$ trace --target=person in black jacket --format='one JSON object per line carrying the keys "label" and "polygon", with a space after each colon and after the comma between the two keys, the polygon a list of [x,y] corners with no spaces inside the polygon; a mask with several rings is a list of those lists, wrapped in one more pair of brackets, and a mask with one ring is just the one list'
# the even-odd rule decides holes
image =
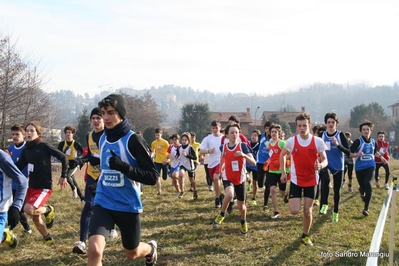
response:
{"label": "person in black jacket", "polygon": [[[16,163],[17,167],[21,170],[26,166],[28,167],[29,179],[29,186],[26,198],[26,202],[24,206],[24,210],[27,215],[31,216],[34,223],[43,237],[45,244],[51,244],[53,239],[47,229],[49,229],[53,226],[54,218],[54,207],[50,205],[44,206],[52,193],[52,174],[51,157],[53,156],[60,160],[62,165],[61,177],[59,179],[58,183],[63,190],[66,186],[67,182],[66,177],[67,177],[68,161],[66,156],[61,152],[48,143],[41,141],[42,128],[36,122],[31,122],[25,127],[26,137],[26,148],[22,151],[21,156]],[[40,214],[44,214],[46,224],[44,224]]]}

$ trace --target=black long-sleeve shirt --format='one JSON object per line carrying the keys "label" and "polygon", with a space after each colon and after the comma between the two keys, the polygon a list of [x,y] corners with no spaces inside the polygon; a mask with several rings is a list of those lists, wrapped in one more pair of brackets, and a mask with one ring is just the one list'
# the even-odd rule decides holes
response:
{"label": "black long-sleeve shirt", "polygon": [[60,160],[62,165],[62,170],[61,177],[67,177],[68,161],[66,155],[49,144],[50,143],[43,142],[39,139],[36,139],[30,142],[27,142],[26,147],[22,152],[20,158],[16,163],[17,167],[21,170],[26,166],[28,166],[29,180],[29,187],[37,189],[52,189],[52,179],[51,160],[51,156],[53,156]]}

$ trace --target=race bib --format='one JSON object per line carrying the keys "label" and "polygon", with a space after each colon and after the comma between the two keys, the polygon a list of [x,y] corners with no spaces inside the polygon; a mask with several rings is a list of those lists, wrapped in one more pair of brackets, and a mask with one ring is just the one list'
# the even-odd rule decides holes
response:
{"label": "race bib", "polygon": [[239,171],[239,166],[238,161],[232,161],[231,163],[232,167],[232,171]]}
{"label": "race bib", "polygon": [[330,141],[326,141],[325,143],[327,148],[326,150],[331,150],[331,142]]}
{"label": "race bib", "polygon": [[34,165],[29,163],[27,168],[28,172],[33,172],[34,170]]}
{"label": "race bib", "polygon": [[104,186],[119,187],[123,187],[124,185],[124,180],[123,175],[121,172],[114,170],[104,170],[103,173],[103,178],[102,183]]}
{"label": "race bib", "polygon": [[68,148],[65,153],[66,155],[70,155],[71,154],[71,150]]}

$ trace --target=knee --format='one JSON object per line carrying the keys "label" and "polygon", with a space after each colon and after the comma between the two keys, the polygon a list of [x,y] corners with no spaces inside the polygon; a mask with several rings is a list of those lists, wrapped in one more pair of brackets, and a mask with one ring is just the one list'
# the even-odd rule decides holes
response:
{"label": "knee", "polygon": [[27,215],[32,216],[35,210],[35,208],[31,205],[25,205],[23,209],[23,213],[24,211]]}
{"label": "knee", "polygon": [[312,208],[307,209],[309,208],[304,208],[304,212],[302,213],[304,213],[304,217],[309,218],[311,217],[312,213]]}
{"label": "knee", "polygon": [[276,194],[276,186],[271,186],[270,189],[271,194]]}

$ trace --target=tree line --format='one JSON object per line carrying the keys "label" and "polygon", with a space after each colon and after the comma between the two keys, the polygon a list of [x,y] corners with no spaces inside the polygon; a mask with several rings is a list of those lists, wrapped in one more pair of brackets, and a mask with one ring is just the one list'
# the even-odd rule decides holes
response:
{"label": "tree line", "polygon": [[[13,124],[18,123],[25,124],[30,121],[38,121],[44,128],[53,129],[62,129],[67,125],[74,125],[77,129],[77,138],[81,143],[85,143],[85,136],[91,129],[89,116],[91,109],[95,107],[100,100],[111,92],[104,91],[90,99],[87,93],[83,96],[75,94],[71,91],[60,91],[49,93],[43,91],[42,87],[45,81],[45,73],[40,71],[40,64],[35,62],[28,56],[22,55],[18,50],[16,43],[8,36],[0,33],[0,144],[2,148],[8,146],[7,140],[10,136],[10,129]],[[170,113],[172,103],[176,103],[176,99],[171,99],[167,102],[159,102],[153,93],[155,88],[134,95],[122,88],[118,93],[124,96],[129,107],[126,115],[135,131],[141,131],[148,142],[153,140],[155,127],[167,127],[166,132],[174,132],[181,133],[186,131],[195,132],[199,141],[210,131],[211,111],[224,111],[214,107],[209,104],[217,100],[215,94],[209,92],[197,102],[189,102],[182,105],[173,107],[180,112],[174,118],[179,122],[168,125],[164,123],[175,113]],[[399,130],[388,121],[385,109],[379,102],[367,100],[363,103],[358,104],[351,108],[349,126],[355,128],[365,119],[369,119],[376,124],[375,128],[386,132]],[[287,121],[278,120],[277,111],[295,111],[293,104],[296,100],[286,101],[284,105],[276,105],[276,115],[270,117],[288,129]],[[239,103],[241,98],[229,94],[224,97],[230,101],[230,108],[239,110],[244,105]],[[313,95],[320,87],[320,83],[301,91],[302,95]],[[331,85],[329,89],[325,89],[325,93],[330,94],[345,89],[336,85]],[[292,93],[286,92],[284,99],[291,99]],[[168,89],[173,93],[177,93],[170,85]],[[189,95],[194,91],[186,90],[185,96]],[[46,137],[51,141],[53,136],[49,133]],[[159,97],[166,98],[164,94],[158,93]],[[325,112],[320,110],[319,112],[323,117]],[[321,105],[316,98],[316,106]],[[362,95],[362,99],[366,96]]]}

